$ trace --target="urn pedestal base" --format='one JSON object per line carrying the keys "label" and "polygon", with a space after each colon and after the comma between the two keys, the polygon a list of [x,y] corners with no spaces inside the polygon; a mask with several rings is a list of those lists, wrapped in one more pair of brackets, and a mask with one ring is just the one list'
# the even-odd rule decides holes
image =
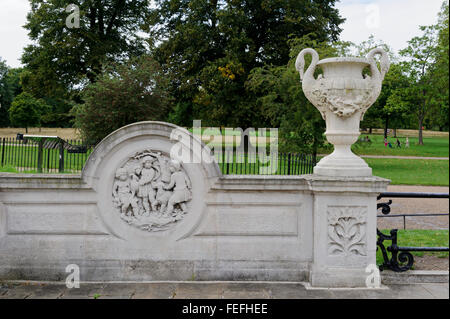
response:
{"label": "urn pedestal base", "polygon": [[362,176],[372,176],[372,170],[367,164],[364,160],[352,153],[342,155],[335,152],[323,158],[314,168],[314,174],[318,175],[327,176],[349,176],[353,177]]}
{"label": "urn pedestal base", "polygon": [[322,158],[314,168],[314,174],[325,176],[345,177],[372,176],[372,170],[363,159],[353,153],[351,149],[352,144],[355,143],[360,135],[359,130],[359,120],[361,116],[361,112],[359,110],[356,114],[348,118],[341,118],[333,114],[327,114],[326,118],[327,130],[325,134],[327,139],[334,147],[334,151],[329,155]]}

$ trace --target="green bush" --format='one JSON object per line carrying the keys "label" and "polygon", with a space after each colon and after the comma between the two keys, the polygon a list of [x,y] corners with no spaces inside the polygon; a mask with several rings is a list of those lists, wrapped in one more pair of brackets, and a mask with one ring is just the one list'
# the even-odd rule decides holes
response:
{"label": "green bush", "polygon": [[75,117],[75,126],[80,129],[81,134],[85,142],[95,144],[113,131],[123,126],[136,122],[150,120],[165,120],[172,100],[168,92],[169,80],[160,67],[158,63],[148,56],[131,59],[127,64],[116,64],[111,66],[98,78],[97,82],[88,86],[83,93],[84,104],[76,105],[73,110]]}
{"label": "green bush", "polygon": [[36,126],[41,124],[40,121],[41,115],[48,111],[49,107],[42,99],[38,99],[34,98],[31,94],[24,92],[15,97],[8,111],[11,124],[16,127],[25,127],[28,133],[28,127]]}

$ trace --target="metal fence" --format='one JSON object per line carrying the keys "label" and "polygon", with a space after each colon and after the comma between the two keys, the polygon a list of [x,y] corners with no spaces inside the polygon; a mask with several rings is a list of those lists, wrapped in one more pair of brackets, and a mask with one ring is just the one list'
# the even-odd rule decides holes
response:
{"label": "metal fence", "polygon": [[220,151],[213,154],[223,174],[230,175],[240,174],[245,175],[291,175],[312,174],[314,166],[316,165],[316,156],[304,154],[286,153],[279,153],[269,154],[253,152],[243,153],[245,152]]}
{"label": "metal fence", "polygon": [[[381,272],[384,269],[389,269],[398,272],[402,272],[410,270],[413,266],[414,262],[414,258],[411,252],[448,252],[450,247],[407,247],[398,245],[398,229],[394,229],[390,230],[389,235],[382,232],[377,228],[377,246],[381,251],[383,259],[383,263],[379,268]],[[411,193],[407,192],[403,193],[397,192],[386,192],[381,194],[377,197],[377,201],[383,198],[449,198],[449,193]],[[377,203],[377,209],[381,209],[383,215],[379,215],[376,217],[401,217],[405,218],[405,216],[432,216],[449,215],[447,214],[412,214],[388,215],[391,210],[392,199],[387,202],[381,203]],[[385,247],[385,241],[390,241],[391,245]],[[390,251],[391,257],[387,256]]]}
{"label": "metal fence", "polygon": [[73,173],[80,172],[93,148],[84,146],[82,140],[68,140],[61,142],[46,143],[45,141],[36,141],[28,139],[21,140],[14,138],[8,138],[4,137],[0,139],[1,143],[0,148],[0,166],[3,171],[30,173]]}
{"label": "metal fence", "polygon": [[[25,139],[6,138],[0,138],[0,167],[5,171],[31,173],[76,173],[81,171],[89,155],[93,151],[93,146],[85,147],[82,140],[74,140],[40,141],[24,138]],[[309,174],[313,172],[313,168],[316,164],[316,156],[304,154],[284,153],[267,154],[263,153],[251,152],[246,153],[233,151],[219,151],[213,154],[223,174],[282,175],[294,175]]]}

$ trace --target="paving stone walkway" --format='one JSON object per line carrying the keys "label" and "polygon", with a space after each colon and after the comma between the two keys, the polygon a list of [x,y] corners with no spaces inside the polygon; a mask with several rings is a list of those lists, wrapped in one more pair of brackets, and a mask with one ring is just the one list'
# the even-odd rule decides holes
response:
{"label": "paving stone walkway", "polygon": [[[390,216],[401,214],[420,214],[449,213],[449,199],[443,198],[442,199],[432,198],[428,199],[424,198],[383,198],[378,202],[386,202],[390,199],[392,200]],[[405,221],[406,229],[448,229],[449,225],[449,216],[426,216],[422,217],[408,216]],[[387,189],[388,192],[409,192],[440,193],[449,193],[449,187],[437,186],[403,185],[389,185]],[[386,218],[378,218],[378,227],[381,229],[390,229],[394,228],[403,229],[403,217],[388,217]],[[382,215],[379,211],[378,215]]]}
{"label": "paving stone walkway", "polygon": [[81,283],[79,288],[68,289],[64,283],[22,282],[2,282],[0,286],[0,299],[130,299],[449,299],[449,283],[432,283],[391,285],[378,289],[312,289],[301,283],[273,282],[176,282],[130,283]]}

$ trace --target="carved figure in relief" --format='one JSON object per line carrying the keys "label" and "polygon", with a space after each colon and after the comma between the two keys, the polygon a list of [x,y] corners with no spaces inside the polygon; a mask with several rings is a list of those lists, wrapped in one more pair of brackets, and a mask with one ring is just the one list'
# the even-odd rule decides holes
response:
{"label": "carved figure in relief", "polygon": [[122,217],[129,217],[128,209],[131,205],[133,214],[137,216],[139,209],[137,202],[135,198],[135,193],[132,189],[130,184],[130,180],[128,178],[127,170],[123,168],[119,168],[116,173],[117,179],[113,186],[113,195],[115,199],[117,204],[120,206],[121,210]]}
{"label": "carved figure in relief", "polygon": [[171,162],[167,156],[163,155],[159,152],[154,152],[150,150],[145,150],[135,154],[126,163],[116,170],[115,179],[113,186],[113,203],[115,207],[119,209],[120,217],[130,225],[149,232],[156,231],[162,231],[170,228],[175,223],[184,218],[187,211],[187,204],[191,199],[191,184],[189,179],[182,167],[180,162],[175,161]]}
{"label": "carved figure in relief", "polygon": [[161,213],[166,213],[166,209],[168,204],[168,202],[172,195],[172,192],[168,190],[164,190],[166,185],[162,180],[154,184],[154,187],[157,188],[156,199],[156,205],[160,205],[160,209],[159,209]]}
{"label": "carved figure in relief", "polygon": [[179,161],[172,160],[170,163],[170,171],[172,172],[171,179],[169,185],[163,187],[167,190],[173,189],[173,193],[168,202],[167,213],[170,214],[173,212],[174,206],[176,204],[180,204],[181,210],[185,213],[187,210],[185,202],[190,200],[192,196],[190,191],[191,187],[191,184],[189,179],[185,173],[181,171],[181,165]]}
{"label": "carved figure in relief", "polygon": [[164,158],[160,156],[159,158],[158,156],[158,161],[160,166],[161,174],[161,180],[166,183],[169,183],[171,178],[171,173],[167,159]]}
{"label": "carved figure in relief", "polygon": [[131,191],[135,194],[136,194],[135,198],[137,202],[139,209],[139,213],[143,208],[143,202],[141,197],[137,196],[139,193],[139,181],[142,169],[142,167],[140,164],[136,164],[132,169],[131,173],[130,174],[130,183]]}
{"label": "carved figure in relief", "polygon": [[152,182],[154,179],[157,171],[153,167],[153,163],[157,158],[150,156],[146,156],[142,158],[143,167],[141,173],[141,177],[139,181],[139,191],[138,196],[142,198],[142,202],[145,210],[145,214],[147,217],[150,213],[150,205],[152,210],[156,212],[156,193],[152,186]]}

